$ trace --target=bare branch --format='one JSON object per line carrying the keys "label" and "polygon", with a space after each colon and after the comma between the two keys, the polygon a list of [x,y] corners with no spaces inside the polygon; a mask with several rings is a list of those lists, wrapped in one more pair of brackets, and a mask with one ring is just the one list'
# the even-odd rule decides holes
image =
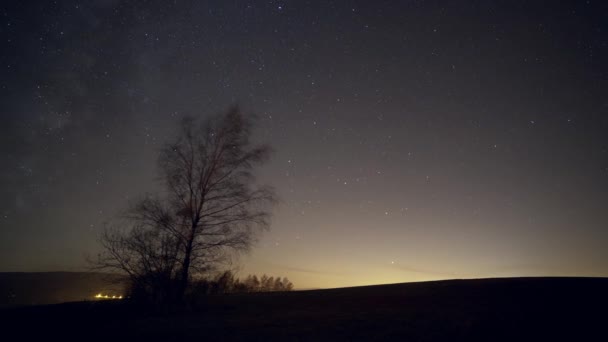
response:
{"label": "bare branch", "polygon": [[266,145],[253,145],[250,141],[252,122],[235,107],[224,114],[201,121],[191,118],[183,118],[179,136],[160,150],[159,165],[162,180],[167,192],[165,197],[145,196],[131,205],[123,217],[123,229],[114,228],[106,230],[99,239],[105,253],[100,254],[95,267],[116,270],[128,275],[136,285],[153,288],[160,283],[177,282],[176,298],[181,298],[188,283],[191,274],[210,270],[229,259],[231,253],[247,251],[254,240],[255,233],[269,227],[270,208],[276,201],[274,191],[267,187],[254,187],[253,167],[267,161],[272,149]]}

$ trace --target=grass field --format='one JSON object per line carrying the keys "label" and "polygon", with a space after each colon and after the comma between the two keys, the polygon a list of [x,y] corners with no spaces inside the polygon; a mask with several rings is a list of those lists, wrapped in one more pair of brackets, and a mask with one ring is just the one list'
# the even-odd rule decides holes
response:
{"label": "grass field", "polygon": [[282,340],[330,341],[343,340],[452,341],[456,340],[501,341],[543,341],[564,340],[577,341],[608,340],[608,278],[499,278],[497,279],[455,280],[371,286],[323,290],[208,296],[195,308],[180,313],[164,314],[147,313],[126,302],[86,302],[6,309],[0,311],[0,318],[5,332],[10,331],[21,339],[39,337],[49,341],[51,337],[104,340],[162,341],[167,340],[209,341],[241,340],[245,341]]}

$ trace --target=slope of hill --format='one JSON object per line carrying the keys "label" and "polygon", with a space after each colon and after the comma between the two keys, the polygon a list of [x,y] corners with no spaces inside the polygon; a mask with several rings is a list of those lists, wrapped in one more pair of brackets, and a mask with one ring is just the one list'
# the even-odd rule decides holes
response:
{"label": "slope of hill", "polygon": [[22,308],[0,311],[0,321],[16,329],[21,325],[41,328],[45,337],[54,335],[62,337],[92,336],[103,340],[114,338],[137,340],[332,340],[371,340],[450,341],[458,340],[499,341],[591,340],[606,334],[605,327],[608,304],[608,278],[504,278],[500,279],[459,280],[398,284],[282,293],[266,293],[208,296],[193,310],[176,314],[150,314],[139,311],[127,302],[91,302]]}
{"label": "slope of hill", "polygon": [[0,276],[0,308],[25,305],[37,305],[89,300],[96,294],[102,292],[122,294],[124,286],[116,282],[120,279],[115,276],[102,273],[74,272],[38,272],[40,273],[2,272]]}

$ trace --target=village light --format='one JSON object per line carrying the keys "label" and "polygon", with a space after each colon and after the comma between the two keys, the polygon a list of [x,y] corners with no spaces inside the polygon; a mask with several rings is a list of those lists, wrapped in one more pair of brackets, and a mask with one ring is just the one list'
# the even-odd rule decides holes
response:
{"label": "village light", "polygon": [[121,295],[112,295],[112,296],[105,294],[107,295],[101,294],[103,293],[99,293],[95,295],[94,298],[99,299],[123,299],[123,296]]}

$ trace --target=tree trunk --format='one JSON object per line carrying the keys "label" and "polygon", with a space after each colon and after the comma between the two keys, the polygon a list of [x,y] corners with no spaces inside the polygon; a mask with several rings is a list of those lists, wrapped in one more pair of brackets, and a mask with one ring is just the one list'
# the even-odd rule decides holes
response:
{"label": "tree trunk", "polygon": [[184,298],[188,283],[189,271],[191,259],[191,254],[193,245],[194,235],[192,235],[188,241],[185,252],[184,260],[183,262],[180,279],[179,279],[177,291],[176,296],[176,301],[179,303],[183,303]]}

